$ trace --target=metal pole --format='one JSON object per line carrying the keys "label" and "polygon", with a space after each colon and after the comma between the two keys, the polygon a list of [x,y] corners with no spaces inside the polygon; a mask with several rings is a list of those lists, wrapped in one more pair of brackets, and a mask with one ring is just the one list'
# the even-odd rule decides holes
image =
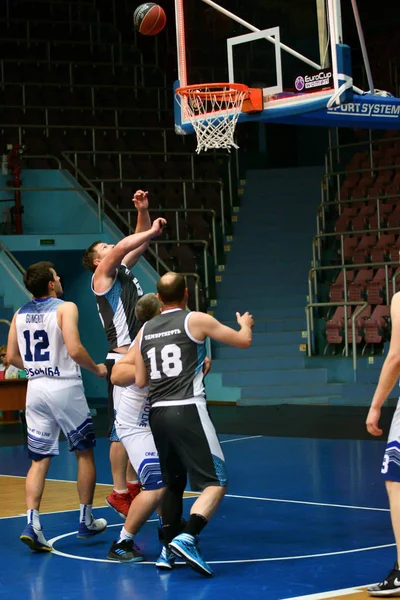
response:
{"label": "metal pole", "polygon": [[363,31],[359,14],[356,0],[351,0],[354,15],[359,38],[361,48],[368,82],[369,88],[369,92],[373,95],[375,92],[370,65],[367,52]]}
{"label": "metal pole", "polygon": [[305,307],[306,314],[307,330],[307,354],[310,358],[312,356],[311,349],[311,334],[310,325],[309,308],[307,307]]}

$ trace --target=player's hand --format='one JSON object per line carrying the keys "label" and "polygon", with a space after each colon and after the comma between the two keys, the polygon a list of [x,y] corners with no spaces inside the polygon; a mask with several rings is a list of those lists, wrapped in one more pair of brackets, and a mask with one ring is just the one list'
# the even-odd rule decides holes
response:
{"label": "player's hand", "polygon": [[237,323],[242,327],[246,327],[253,328],[254,324],[253,316],[248,312],[246,312],[242,315],[241,316],[239,312],[236,312]]}
{"label": "player's hand", "polygon": [[203,375],[206,376],[210,370],[211,368],[211,360],[209,357],[205,357],[203,365]]}
{"label": "player's hand", "polygon": [[374,436],[379,436],[383,434],[383,430],[379,428],[379,421],[381,414],[381,409],[377,408],[371,407],[368,414],[366,421],[366,427],[369,433]]}
{"label": "player's hand", "polygon": [[156,237],[162,234],[163,229],[167,223],[165,219],[160,217],[156,219],[153,223],[151,228],[153,233],[153,237]]}
{"label": "player's hand", "polygon": [[107,375],[107,368],[105,364],[103,363],[101,363],[96,365],[97,367],[97,371],[96,373],[99,378],[105,378]]}
{"label": "player's hand", "polygon": [[134,195],[133,200],[135,206],[139,213],[140,212],[144,212],[148,210],[149,203],[148,200],[148,193],[147,191],[137,190]]}

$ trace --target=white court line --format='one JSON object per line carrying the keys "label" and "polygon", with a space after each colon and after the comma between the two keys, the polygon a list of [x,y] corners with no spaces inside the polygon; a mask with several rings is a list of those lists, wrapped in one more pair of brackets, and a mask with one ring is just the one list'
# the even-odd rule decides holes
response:
{"label": "white court line", "polygon": [[308,505],[325,507],[340,508],[371,511],[390,512],[390,509],[371,507],[357,506],[336,504],[305,501],[294,500],[275,498],[252,497],[248,496],[226,494],[225,497],[243,499],[258,500],[262,501],[275,502],[287,503]]}
{"label": "white court line", "polygon": [[321,600],[343,596],[350,594],[365,593],[365,589],[365,588],[375,584],[368,584],[365,586],[363,586],[364,589],[359,588],[347,588],[325,592],[322,592],[314,594],[293,597],[289,598],[285,598],[284,600]]}
{"label": "white court line", "polygon": [[[309,506],[315,506],[333,508],[339,508],[357,510],[384,512],[390,512],[390,509],[386,508],[371,507],[347,505],[327,503],[316,502],[277,498],[254,497],[250,496],[226,494],[226,498],[253,500],[280,503],[297,504]],[[70,512],[71,510],[67,511],[58,511],[43,513],[40,514],[54,514],[62,512]],[[74,481],[51,479],[50,481],[60,481],[70,483],[77,483]],[[16,516],[0,517],[0,519],[5,519],[19,517],[22,515],[14,515]],[[0,477],[9,477],[24,478],[20,476],[4,475],[0,475]],[[96,483],[96,486],[109,486],[113,484]],[[189,494],[199,494],[196,492],[192,492],[188,491]],[[96,508],[104,508],[107,506],[104,506]],[[187,497],[193,497],[192,495]]]}
{"label": "white court line", "polygon": [[[352,549],[349,550],[321,553],[279,557],[272,557],[252,559],[219,560],[213,561],[208,561],[209,564],[217,565],[218,564],[232,564],[253,563],[270,562],[294,560],[313,558],[328,557],[374,550],[396,546],[395,543],[377,546]],[[93,558],[65,553],[54,548],[54,543],[60,540],[77,534],[77,530],[60,535],[48,540],[48,543],[53,546],[53,551],[52,553],[63,557],[78,560],[94,562],[119,563],[119,561],[115,561],[108,559]],[[136,564],[147,564],[154,565],[154,562],[143,561]],[[108,527],[120,526],[120,524],[113,524]]]}
{"label": "white court line", "polygon": [[256,435],[254,436],[250,436],[238,438],[226,440],[220,441],[221,444],[244,440],[250,439],[261,438],[265,436],[260,435]]}

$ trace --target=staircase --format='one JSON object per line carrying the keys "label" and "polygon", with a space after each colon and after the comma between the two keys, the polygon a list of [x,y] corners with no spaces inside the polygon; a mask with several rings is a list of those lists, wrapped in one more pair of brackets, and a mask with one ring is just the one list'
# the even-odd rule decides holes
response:
{"label": "staircase", "polygon": [[232,244],[218,290],[218,304],[213,314],[226,325],[235,326],[235,312],[249,311],[254,315],[255,323],[252,348],[244,351],[217,344],[213,345],[213,372],[222,373],[222,385],[238,387],[241,395],[236,404],[244,405],[295,403],[325,404],[342,394],[343,388],[342,382],[328,382],[328,368],[320,366],[313,368],[299,346],[303,342],[302,333],[306,328],[305,311],[308,290],[307,279],[312,253],[312,239],[315,234],[315,217],[320,200],[320,183],[322,171],[319,167],[249,172]]}

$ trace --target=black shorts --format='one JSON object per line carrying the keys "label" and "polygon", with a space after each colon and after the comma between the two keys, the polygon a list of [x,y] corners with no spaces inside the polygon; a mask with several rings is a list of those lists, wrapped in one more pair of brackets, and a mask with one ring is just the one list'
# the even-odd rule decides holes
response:
{"label": "black shorts", "polygon": [[164,481],[168,486],[175,478],[189,476],[192,491],[200,491],[209,486],[227,486],[227,476],[224,456],[214,427],[208,413],[205,401],[195,401],[183,404],[184,403],[153,407],[150,412],[150,424],[159,456],[161,470]]}

